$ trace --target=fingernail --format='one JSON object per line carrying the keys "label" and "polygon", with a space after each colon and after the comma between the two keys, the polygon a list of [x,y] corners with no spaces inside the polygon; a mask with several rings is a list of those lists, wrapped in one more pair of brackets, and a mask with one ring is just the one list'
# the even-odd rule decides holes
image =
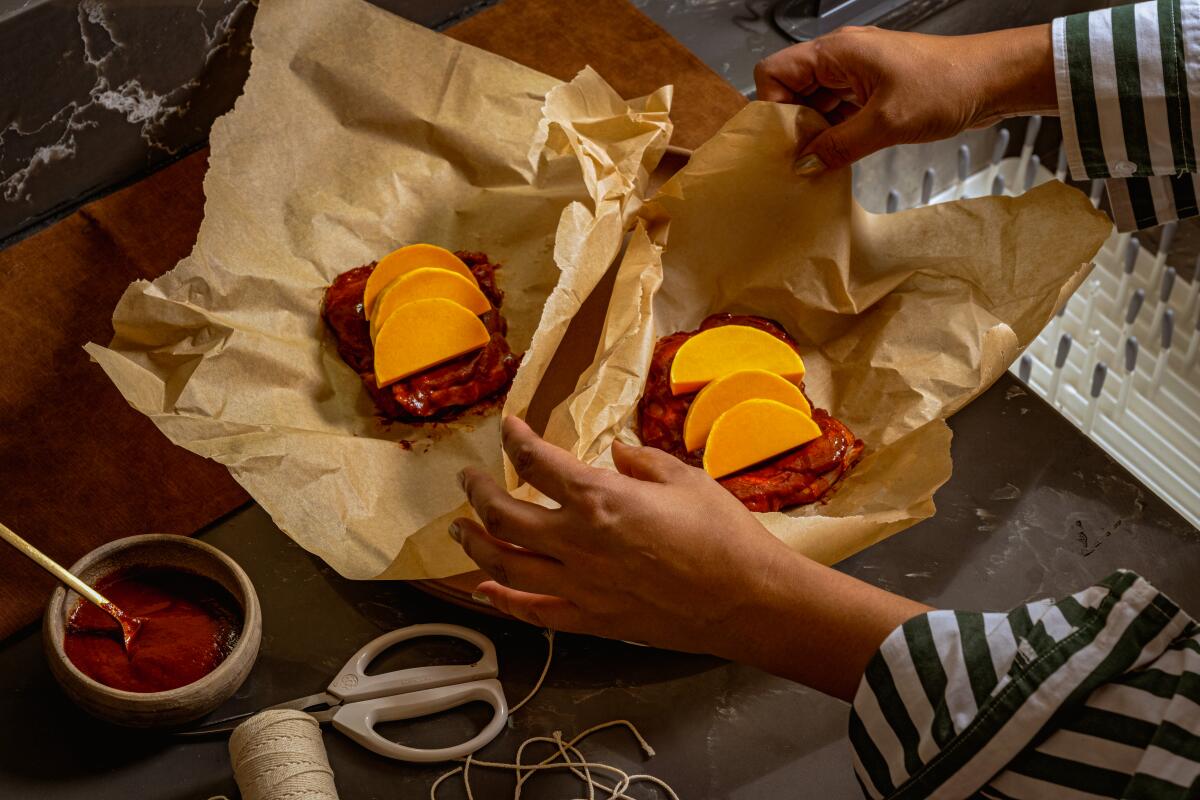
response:
{"label": "fingernail", "polygon": [[457,480],[460,487],[464,492],[466,489],[466,474],[464,469],[457,474]]}
{"label": "fingernail", "polygon": [[489,606],[493,605],[491,600],[485,593],[474,591],[471,596],[474,601],[482,605]]}
{"label": "fingernail", "polygon": [[462,533],[461,527],[458,522],[454,522],[449,525],[448,531],[451,537],[456,543],[461,543]]}
{"label": "fingernail", "polygon": [[803,176],[807,176],[816,174],[825,170],[826,166],[817,154],[809,154],[796,160],[793,167],[796,174]]}

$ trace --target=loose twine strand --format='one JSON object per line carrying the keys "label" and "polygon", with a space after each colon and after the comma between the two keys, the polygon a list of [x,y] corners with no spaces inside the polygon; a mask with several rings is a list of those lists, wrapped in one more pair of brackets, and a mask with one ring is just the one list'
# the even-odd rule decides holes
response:
{"label": "loose twine strand", "polygon": [[[259,713],[240,725],[230,737],[229,748],[235,779],[244,800],[338,800],[333,773],[322,741],[319,724],[309,715],[301,711],[273,710]],[[585,800],[596,800],[598,790],[609,800],[637,800],[627,793],[635,783],[649,783],[659,788],[671,800],[679,800],[678,795],[666,782],[649,774],[630,774],[612,765],[588,760],[578,746],[583,740],[603,730],[620,727],[629,731],[647,758],[656,753],[632,722],[622,719],[598,724],[566,740],[560,730],[551,735],[529,737],[518,746],[513,763],[476,759],[473,754],[461,759],[462,765],[439,776],[430,788],[430,800],[437,800],[438,787],[459,774],[468,800],[475,800],[470,778],[471,768],[515,771],[514,800],[520,800],[524,786],[530,779],[544,771],[566,769],[581,781],[587,792]],[[510,716],[526,705],[542,688],[553,660],[554,632],[548,629],[544,634],[548,643],[545,663],[537,680],[526,696],[510,708]],[[528,747],[548,744],[552,749],[550,754],[536,762],[526,763],[525,754]],[[593,772],[605,773],[604,780]],[[209,800],[226,800],[221,796]]]}
{"label": "loose twine strand", "polygon": [[[653,784],[661,789],[670,800],[679,800],[678,796],[669,784],[653,775],[645,774],[629,774],[613,765],[587,760],[577,745],[585,739],[602,730],[623,726],[631,733],[646,756],[655,756],[655,751],[632,722],[622,719],[598,724],[565,741],[561,731],[554,731],[551,737],[537,736],[528,738],[518,746],[513,764],[476,759],[473,754],[461,760],[464,764],[439,776],[430,788],[430,800],[437,800],[437,790],[444,782],[457,775],[461,775],[464,789],[468,800],[475,800],[470,781],[470,767],[514,771],[516,776],[513,800],[520,800],[524,786],[531,778],[543,771],[565,768],[582,781],[587,791],[586,800],[595,800],[597,789],[605,792],[608,800],[637,800],[626,793],[633,784],[641,782]],[[510,716],[531,700],[541,689],[552,663],[554,650],[554,630],[545,630],[544,634],[548,642],[546,659],[540,675],[528,694],[510,709]],[[530,745],[551,744],[554,748],[550,755],[535,763],[524,763],[524,752]],[[593,770],[609,773],[615,782],[607,784],[592,774]]]}

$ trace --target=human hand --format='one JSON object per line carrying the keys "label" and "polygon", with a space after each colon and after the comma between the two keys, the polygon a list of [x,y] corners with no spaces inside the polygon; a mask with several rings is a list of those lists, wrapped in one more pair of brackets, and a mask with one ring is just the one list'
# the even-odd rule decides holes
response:
{"label": "human hand", "polygon": [[1057,114],[1057,101],[1049,24],[967,36],[937,36],[872,28],[843,28],[816,39],[780,50],[759,63],[754,72],[759,100],[807,105],[822,114],[833,126],[807,143],[798,155],[795,168],[802,175],[842,167],[876,151],[895,144],[926,142],[952,137],[966,129],[989,126],[1005,117],[1031,113]]}
{"label": "human hand", "polygon": [[462,517],[454,521],[451,533],[491,579],[480,584],[476,592],[502,611],[534,625],[641,642],[677,650],[710,653],[756,665],[843,697],[851,695],[868,659],[891,629],[925,607],[868,586],[801,556],[770,534],[743,505],[706,474],[657,449],[613,444],[613,456],[618,472],[586,466],[568,453],[541,440],[523,421],[510,417],[503,422],[504,447],[520,476],[561,505],[557,510],[514,499],[486,473],[470,466],[461,473],[464,491],[483,524]]}
{"label": "human hand", "polygon": [[586,466],[564,451],[543,441],[522,421],[509,416],[503,423],[504,446],[520,476],[562,506],[554,510],[514,499],[487,474],[471,466],[463,471],[464,490],[484,525],[465,518],[457,520],[464,549],[493,579],[478,588],[498,609],[536,625],[638,641],[679,650],[711,652],[724,649],[722,638],[746,605],[752,604],[792,558],[792,553],[760,525],[745,507],[701,470],[689,466],[659,449],[613,444],[613,458],[618,472]]}

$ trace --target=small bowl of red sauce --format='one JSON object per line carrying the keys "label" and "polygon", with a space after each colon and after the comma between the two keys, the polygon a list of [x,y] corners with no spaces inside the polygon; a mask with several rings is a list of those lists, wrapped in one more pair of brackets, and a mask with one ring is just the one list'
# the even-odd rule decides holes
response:
{"label": "small bowl of red sauce", "polygon": [[128,651],[124,648],[116,620],[72,591],[59,587],[52,596],[43,621],[44,648],[52,672],[68,696],[89,713],[111,722],[131,727],[166,727],[182,725],[210,713],[228,699],[246,679],[256,659],[261,639],[261,610],[249,577],[230,557],[203,541],[176,535],[152,534],[125,538],[103,545],[80,559],[70,569],[129,615],[146,619]]}

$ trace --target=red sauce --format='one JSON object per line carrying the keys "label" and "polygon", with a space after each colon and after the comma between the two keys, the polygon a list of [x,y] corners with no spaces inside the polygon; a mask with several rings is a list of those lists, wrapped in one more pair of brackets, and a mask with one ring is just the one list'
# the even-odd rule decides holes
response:
{"label": "red sauce", "polygon": [[69,618],[64,643],[65,654],[78,669],[96,681],[116,689],[135,692],[159,692],[190,684],[214,670],[231,652],[243,628],[240,609],[235,599],[223,586],[208,578],[175,569],[150,568],[119,571],[102,579],[95,588],[128,616],[146,619],[127,653],[123,645],[120,626],[108,613],[82,599]]}
{"label": "red sauce", "polygon": [[[775,511],[825,500],[840,480],[861,457],[864,446],[845,425],[821,408],[813,408],[813,418],[822,432],[821,437],[766,462],[720,479],[719,483],[751,510],[759,512]],[[645,389],[638,406],[638,433],[643,444],[661,449],[694,466],[701,466],[703,449],[689,454],[683,443],[683,423],[695,394],[673,395],[670,390],[670,367],[676,353],[683,343],[701,331],[732,324],[755,327],[773,335],[799,352],[798,345],[778,323],[762,317],[715,314],[705,319],[696,331],[675,333],[659,339],[655,346]]]}

